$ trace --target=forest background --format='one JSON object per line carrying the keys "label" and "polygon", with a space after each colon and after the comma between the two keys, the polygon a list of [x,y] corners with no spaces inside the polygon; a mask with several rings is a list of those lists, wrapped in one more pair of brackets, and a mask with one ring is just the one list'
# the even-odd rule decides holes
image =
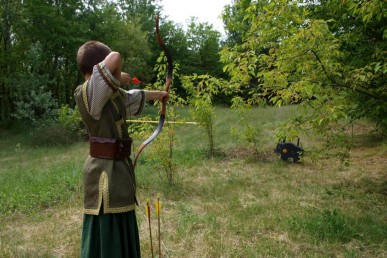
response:
{"label": "forest background", "polygon": [[340,128],[337,123],[349,124],[354,120],[366,117],[375,122],[380,129],[385,130],[387,125],[386,86],[387,65],[386,61],[386,1],[234,1],[232,5],[225,6],[222,16],[226,34],[225,38],[209,24],[199,22],[193,16],[186,29],[162,16],[162,2],[153,0],[85,1],[78,0],[66,1],[10,1],[2,0],[0,8],[1,18],[0,29],[0,124],[6,124],[11,120],[42,124],[42,121],[56,120],[61,107],[74,109],[73,90],[83,81],[75,63],[76,52],[79,46],[89,40],[100,40],[122,54],[126,71],[146,83],[155,83],[160,70],[154,69],[161,52],[154,36],[156,15],[161,14],[161,32],[176,64],[174,87],[177,96],[186,100],[210,94],[212,103],[230,106],[241,106],[300,104],[299,115],[277,134],[279,138],[293,138],[302,130],[316,129],[328,139],[335,139]]}

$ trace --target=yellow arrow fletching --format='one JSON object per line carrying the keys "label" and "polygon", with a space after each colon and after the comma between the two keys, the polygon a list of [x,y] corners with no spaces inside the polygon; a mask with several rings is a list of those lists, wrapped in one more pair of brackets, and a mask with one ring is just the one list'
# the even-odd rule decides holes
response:
{"label": "yellow arrow fletching", "polygon": [[156,209],[156,214],[158,218],[160,215],[161,204],[159,198],[157,198],[157,201],[155,205]]}
{"label": "yellow arrow fletching", "polygon": [[156,202],[155,209],[156,207],[156,214],[158,218],[160,213],[159,206],[159,202]]}

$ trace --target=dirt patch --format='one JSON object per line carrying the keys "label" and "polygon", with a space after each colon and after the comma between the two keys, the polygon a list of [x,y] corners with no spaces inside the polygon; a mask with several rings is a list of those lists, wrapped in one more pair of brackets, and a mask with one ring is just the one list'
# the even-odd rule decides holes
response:
{"label": "dirt patch", "polygon": [[257,153],[257,152],[251,149],[240,147],[236,147],[238,148],[231,148],[224,151],[225,157],[226,155],[226,160],[250,159],[252,160],[259,161],[270,161],[276,158],[276,156],[273,151],[274,149],[275,148],[271,149],[267,148]]}

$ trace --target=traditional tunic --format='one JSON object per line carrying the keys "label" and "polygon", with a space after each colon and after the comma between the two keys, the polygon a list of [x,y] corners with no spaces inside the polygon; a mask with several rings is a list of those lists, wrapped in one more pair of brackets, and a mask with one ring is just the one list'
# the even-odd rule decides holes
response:
{"label": "traditional tunic", "polygon": [[[134,211],[136,203],[135,193],[136,189],[135,176],[128,153],[123,153],[128,156],[117,158],[101,158],[100,147],[120,146],[120,148],[127,143],[125,148],[130,150],[131,142],[128,132],[126,121],[126,114],[137,115],[141,113],[144,107],[145,97],[144,91],[138,90],[125,91],[119,87],[120,83],[110,72],[102,61],[94,67],[91,78],[82,85],[78,86],[75,91],[74,96],[83,121],[89,131],[91,148],[90,153],[84,164],[84,214],[81,257],[140,257],[137,223]],[[99,144],[96,148],[92,148],[94,144]]]}

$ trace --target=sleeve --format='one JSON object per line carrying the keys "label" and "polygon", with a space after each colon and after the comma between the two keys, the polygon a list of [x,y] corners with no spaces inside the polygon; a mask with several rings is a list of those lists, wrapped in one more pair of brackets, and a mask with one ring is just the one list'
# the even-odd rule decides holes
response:
{"label": "sleeve", "polygon": [[124,93],[124,97],[123,97],[127,115],[139,115],[142,113],[145,103],[145,92],[142,90],[134,89],[128,91],[122,90]]}
{"label": "sleeve", "polygon": [[100,118],[101,114],[103,108],[114,92],[119,88],[120,82],[114,77],[106,66],[104,62],[102,62],[94,66],[92,75],[87,85],[87,97],[88,101],[89,113],[93,118],[97,120]]}

